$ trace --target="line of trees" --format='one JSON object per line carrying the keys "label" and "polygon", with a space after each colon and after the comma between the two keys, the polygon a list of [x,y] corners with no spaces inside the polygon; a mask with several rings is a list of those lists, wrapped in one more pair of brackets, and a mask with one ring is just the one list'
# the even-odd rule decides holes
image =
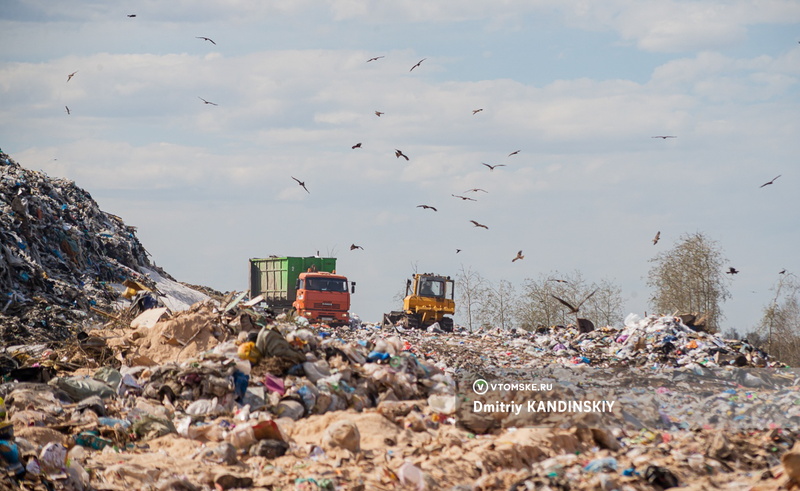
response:
{"label": "line of trees", "polygon": [[[528,331],[543,326],[574,324],[577,317],[586,318],[598,326],[619,324],[623,319],[624,300],[619,286],[607,278],[590,283],[577,271],[565,274],[556,271],[525,280],[518,289],[505,279],[495,283],[463,265],[456,277],[457,305],[461,323],[471,330],[483,327],[520,328]],[[652,258],[646,282],[652,289],[649,305],[650,311],[662,315],[693,314],[702,319],[706,332],[719,332],[724,317],[721,306],[731,296],[728,287],[733,270],[725,268],[727,261],[719,244],[701,232],[683,234],[671,249],[661,252]],[[770,304],[765,307],[761,323],[743,335],[730,329],[723,334],[728,338],[746,338],[749,343],[764,350],[773,357],[793,366],[800,365],[800,280],[794,274],[783,271],[773,288],[774,296]],[[565,306],[557,297],[576,307],[589,296],[577,314]]]}
{"label": "line of trees", "polygon": [[507,279],[494,283],[473,270],[462,266],[456,277],[457,305],[464,325],[471,330],[481,327],[500,327],[506,329],[514,327],[528,330],[555,325],[575,324],[575,314],[556,298],[560,298],[576,306],[585,298],[594,293],[580,308],[579,316],[603,325],[612,325],[622,318],[624,300],[619,287],[609,280],[588,283],[578,271],[562,274],[557,271],[524,281],[521,289],[516,289]]}

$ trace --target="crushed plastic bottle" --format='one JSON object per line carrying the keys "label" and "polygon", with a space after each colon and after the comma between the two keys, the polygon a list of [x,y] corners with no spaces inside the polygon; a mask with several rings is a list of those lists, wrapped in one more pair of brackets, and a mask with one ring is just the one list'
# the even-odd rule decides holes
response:
{"label": "crushed plastic bottle", "polygon": [[616,458],[610,457],[595,459],[584,466],[583,470],[587,472],[614,471],[616,471],[618,467],[618,462]]}

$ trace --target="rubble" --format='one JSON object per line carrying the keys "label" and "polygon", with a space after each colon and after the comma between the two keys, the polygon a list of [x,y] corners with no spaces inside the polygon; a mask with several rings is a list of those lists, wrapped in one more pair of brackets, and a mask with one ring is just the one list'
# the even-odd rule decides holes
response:
{"label": "rubble", "polygon": [[89,195],[70,182],[27,171],[0,152],[4,206],[1,221],[0,283],[8,293],[2,323],[0,422],[0,488],[103,490],[142,489],[452,490],[601,489],[786,489],[800,485],[798,373],[745,342],[724,339],[687,325],[682,318],[628,315],[623,326],[590,330],[557,326],[530,333],[495,329],[477,331],[405,330],[360,322],[338,328],[278,317],[262,302],[238,293],[204,295],[173,280],[150,263],[133,230],[119,219],[99,211]]}

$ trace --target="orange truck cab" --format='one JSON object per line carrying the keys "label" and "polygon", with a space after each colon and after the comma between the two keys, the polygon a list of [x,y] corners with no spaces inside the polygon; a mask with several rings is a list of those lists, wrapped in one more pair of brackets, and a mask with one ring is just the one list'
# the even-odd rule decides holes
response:
{"label": "orange truck cab", "polygon": [[332,325],[342,325],[349,324],[350,292],[354,292],[355,284],[349,287],[347,277],[327,272],[309,271],[299,275],[296,288],[296,300],[292,303],[297,314],[307,318],[311,322],[322,322]]}
{"label": "orange truck cab", "polygon": [[350,282],[345,276],[336,274],[336,258],[321,256],[271,256],[267,258],[250,258],[250,298],[261,296],[274,311],[288,313],[293,310],[313,323],[322,322],[334,325],[342,325],[349,324],[350,294],[355,292],[355,282]]}

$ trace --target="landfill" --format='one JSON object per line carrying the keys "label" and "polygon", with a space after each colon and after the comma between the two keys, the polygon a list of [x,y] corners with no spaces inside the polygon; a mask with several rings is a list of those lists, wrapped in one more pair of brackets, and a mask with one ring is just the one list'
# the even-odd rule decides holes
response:
{"label": "landfill", "polygon": [[156,266],[124,220],[101,211],[90,195],[70,181],[27,170],[0,151],[2,206],[0,214],[0,282],[3,288],[0,363],[0,489],[41,490],[453,490],[614,490],[711,489],[780,490],[800,487],[800,397],[798,372],[744,341],[724,339],[687,324],[682,317],[628,314],[619,327],[607,326],[588,331],[574,326],[552,326],[531,332],[498,329],[410,330],[353,319],[349,326],[335,327],[277,314],[267,305],[238,292],[224,293],[178,282]]}

